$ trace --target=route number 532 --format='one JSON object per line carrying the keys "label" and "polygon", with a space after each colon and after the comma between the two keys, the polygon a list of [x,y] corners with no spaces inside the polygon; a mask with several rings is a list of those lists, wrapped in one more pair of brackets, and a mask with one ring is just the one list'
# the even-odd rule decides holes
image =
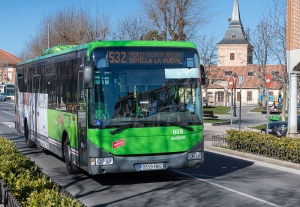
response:
{"label": "route number 532", "polygon": [[125,57],[126,59],[126,54],[125,52],[113,51],[109,51],[109,63],[126,63]]}

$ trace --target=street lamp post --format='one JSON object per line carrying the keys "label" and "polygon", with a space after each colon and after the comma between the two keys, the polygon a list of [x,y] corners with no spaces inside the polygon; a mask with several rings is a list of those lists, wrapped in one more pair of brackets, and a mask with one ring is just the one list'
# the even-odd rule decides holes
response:
{"label": "street lamp post", "polygon": [[236,76],[237,78],[236,72],[233,76],[234,80],[234,95],[233,93],[234,97],[234,103],[233,116],[237,117],[236,112]]}
{"label": "street lamp post", "polygon": [[5,89],[4,93],[7,95],[7,75],[5,73],[4,77],[5,83],[4,81],[5,87],[4,85]]}

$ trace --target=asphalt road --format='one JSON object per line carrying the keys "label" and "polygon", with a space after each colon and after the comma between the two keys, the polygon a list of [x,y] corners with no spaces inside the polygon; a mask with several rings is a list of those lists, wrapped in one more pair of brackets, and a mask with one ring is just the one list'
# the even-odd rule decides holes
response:
{"label": "asphalt road", "polygon": [[[255,161],[248,160],[208,151],[205,152],[205,163],[202,167],[195,169],[189,169],[135,173],[112,174],[97,176],[90,176],[85,174],[77,175],[69,175],[66,170],[65,165],[61,160],[49,152],[38,149],[27,149],[25,145],[23,137],[16,132],[9,123],[14,121],[13,110],[13,104],[0,102],[0,135],[14,141],[19,150],[38,164],[42,171],[62,186],[87,206],[154,206],[158,207],[163,206],[182,206],[186,207],[193,206],[241,206],[245,207],[250,206],[299,206],[300,200],[300,171],[290,169]],[[250,123],[245,117],[245,123]],[[248,117],[253,118],[255,114]]]}

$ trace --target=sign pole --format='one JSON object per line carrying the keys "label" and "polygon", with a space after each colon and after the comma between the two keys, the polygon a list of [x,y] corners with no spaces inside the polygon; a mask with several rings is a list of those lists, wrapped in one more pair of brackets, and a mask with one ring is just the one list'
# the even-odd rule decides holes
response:
{"label": "sign pole", "polygon": [[269,130],[269,125],[268,127],[269,121],[269,88],[271,84],[271,76],[270,74],[266,74],[266,80],[267,96],[267,100],[266,105],[267,115],[266,130],[266,134],[268,134]]}
{"label": "sign pole", "polygon": [[241,107],[242,103],[241,105],[242,101],[242,94],[241,96],[242,92],[242,85],[244,82],[244,76],[240,76],[239,82],[240,84],[240,100],[239,115],[239,132],[241,128]]}
{"label": "sign pole", "polygon": [[233,119],[232,121],[233,111],[233,107],[232,109],[233,101],[233,92],[234,84],[234,80],[232,76],[230,76],[229,79],[228,84],[228,88],[231,89],[231,105],[230,103],[231,107],[230,111],[231,119],[231,128],[232,130],[232,125]]}
{"label": "sign pole", "polygon": [[269,90],[267,87],[267,101],[266,105],[267,115],[267,125],[266,123],[267,129],[266,134],[268,134],[269,130],[269,125],[268,127],[269,119]]}
{"label": "sign pole", "polygon": [[231,89],[231,110],[230,108],[231,114],[230,112],[231,118],[231,128],[232,130],[233,118],[233,89]]}

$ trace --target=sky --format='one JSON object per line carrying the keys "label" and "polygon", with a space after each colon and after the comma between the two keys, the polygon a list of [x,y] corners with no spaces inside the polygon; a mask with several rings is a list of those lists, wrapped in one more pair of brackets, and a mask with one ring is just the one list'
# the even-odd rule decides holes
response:
{"label": "sky", "polygon": [[[45,16],[51,15],[57,11],[69,6],[73,6],[80,5],[89,8],[94,11],[95,7],[99,11],[109,12],[111,15],[111,20],[115,21],[136,11],[139,7],[139,0],[1,0],[0,25],[0,49],[1,49],[14,55],[18,56],[25,47],[25,43],[29,38],[31,36],[35,34],[37,29],[40,25]],[[228,18],[231,18],[234,2],[234,0],[213,0],[216,13],[215,20],[202,32],[214,34],[219,42],[221,41],[227,30],[228,24]],[[254,29],[263,13],[265,7],[272,0],[239,0],[240,18],[245,29],[248,27]]]}

